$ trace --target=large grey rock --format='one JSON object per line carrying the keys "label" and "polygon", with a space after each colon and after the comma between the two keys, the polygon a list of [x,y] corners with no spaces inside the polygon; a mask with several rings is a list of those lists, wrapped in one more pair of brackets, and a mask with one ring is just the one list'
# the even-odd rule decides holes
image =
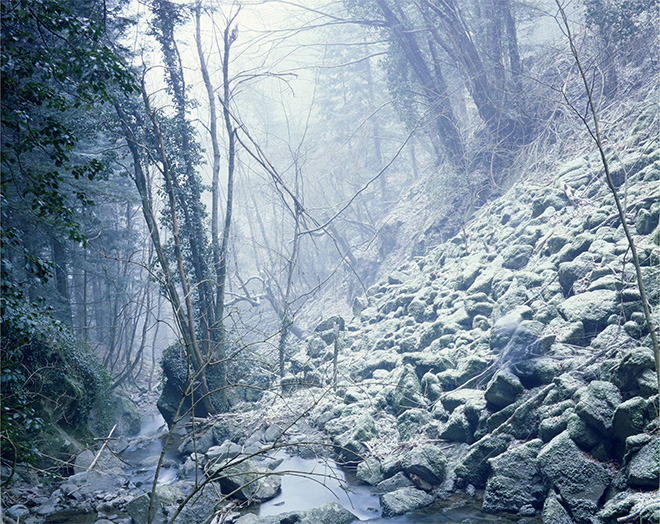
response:
{"label": "large grey rock", "polygon": [[659,482],[660,466],[660,438],[656,437],[644,446],[634,455],[629,464],[627,469],[628,477],[628,484],[635,487],[646,488],[657,488]]}
{"label": "large grey rock", "polygon": [[354,426],[334,439],[335,450],[340,459],[347,464],[356,464],[362,461],[368,450],[364,443],[376,437],[378,433],[374,420],[369,414],[365,413],[356,421]]}
{"label": "large grey rock", "polygon": [[216,511],[216,507],[220,501],[224,498],[219,487],[216,483],[209,483],[189,500],[175,520],[173,524],[206,524]]}
{"label": "large grey rock", "polygon": [[638,384],[637,378],[646,370],[654,370],[655,366],[655,362],[652,349],[645,347],[637,347],[626,352],[623,357],[616,371],[614,379],[619,388],[624,391],[636,388]]}
{"label": "large grey rock", "polygon": [[[169,486],[157,486],[155,491],[151,524],[164,524],[168,522],[173,512],[173,507],[178,501],[183,499],[183,494],[176,488]],[[135,524],[149,524],[150,493],[145,493],[137,497],[127,504],[126,510],[133,520]]]}
{"label": "large grey rock", "polygon": [[[118,475],[123,475],[123,470],[124,464],[119,458],[115,457],[113,453],[106,449],[104,449],[93,467],[94,470],[106,473],[112,473]],[[80,473],[85,472],[94,461],[97,453],[93,452],[90,450],[85,450],[76,457],[74,467],[74,473]]]}
{"label": "large grey rock", "polygon": [[356,477],[364,483],[374,486],[383,480],[383,475],[380,460],[375,457],[370,457],[357,465]]}
{"label": "large grey rock", "polygon": [[472,445],[470,450],[459,464],[456,466],[455,471],[460,487],[470,484],[479,489],[485,487],[490,470],[487,459],[495,457],[502,453],[506,450],[511,439],[511,436],[506,434],[499,434],[495,435],[487,435],[479,441]]}
{"label": "large grey rock", "polygon": [[382,509],[382,513],[383,517],[392,517],[405,514],[429,505],[434,501],[434,497],[426,492],[416,488],[410,487],[403,487],[392,492],[386,493],[380,495],[380,502]]}
{"label": "large grey rock", "polygon": [[561,503],[553,491],[548,494],[543,506],[542,517],[543,524],[574,524],[568,512]]}
{"label": "large grey rock", "polygon": [[517,376],[507,369],[497,371],[488,384],[484,396],[487,402],[498,408],[506,407],[514,402],[519,394],[524,391],[524,387]]}
{"label": "large grey rock", "polygon": [[557,489],[568,506],[573,516],[578,523],[588,523],[597,511],[598,503],[603,495],[609,483],[607,472],[600,464],[583,456],[577,446],[566,431],[560,434],[542,448],[538,456],[538,464],[544,477]]}
{"label": "large grey rock", "polygon": [[399,471],[391,477],[381,481],[377,484],[376,489],[376,493],[383,493],[392,492],[405,487],[414,487],[413,482],[401,471]]}
{"label": "large grey rock", "polygon": [[416,408],[424,406],[425,401],[421,389],[421,385],[414,368],[409,364],[404,367],[403,372],[394,391],[392,401],[392,406],[395,412],[399,412],[409,408]]}
{"label": "large grey rock", "polygon": [[[633,522],[636,524],[658,524],[660,521],[660,504],[657,504],[657,496],[654,497],[652,493],[640,492],[636,491],[625,491],[618,494],[608,501],[599,513],[600,521],[609,524],[614,524],[622,522]],[[633,520],[629,519],[632,515],[637,517]]]}
{"label": "large grey rock", "polygon": [[499,318],[492,328],[490,335],[490,346],[492,350],[497,351],[505,347],[522,321],[531,318],[531,309],[516,309]]}
{"label": "large grey rock", "polygon": [[436,485],[441,483],[445,477],[446,459],[444,454],[439,447],[431,444],[423,444],[409,451],[403,458],[401,462],[401,466],[407,475],[412,478],[414,476],[432,485]]}
{"label": "large grey rock", "polygon": [[432,417],[426,410],[418,409],[409,409],[401,413],[397,418],[397,428],[400,440],[405,441],[410,439],[419,431],[421,427],[428,423]]}
{"label": "large grey rock", "polygon": [[334,328],[335,324],[337,324],[340,331],[343,331],[345,328],[345,322],[343,318],[338,315],[334,315],[323,321],[319,323],[316,327],[314,331],[319,333],[335,329]]}
{"label": "large grey rock", "polygon": [[488,460],[492,473],[487,482],[483,502],[483,511],[487,513],[507,512],[518,513],[523,506],[529,505],[540,507],[545,495],[545,491],[540,473],[536,465],[536,459],[543,443],[537,439],[507,451],[496,457]]}
{"label": "large grey rock", "polygon": [[587,387],[580,390],[576,393],[576,412],[588,425],[600,431],[603,435],[608,436],[612,427],[612,421],[615,409],[621,402],[621,396],[618,389],[614,384],[604,381],[592,381]]}
{"label": "large grey rock", "polygon": [[585,450],[591,450],[603,440],[603,435],[596,429],[589,425],[579,416],[573,412],[566,417],[566,430],[573,441],[581,448]]}
{"label": "large grey rock", "polygon": [[462,442],[469,443],[473,441],[474,427],[470,422],[466,414],[464,405],[461,405],[452,411],[446,423],[442,424],[439,435],[441,439],[456,442]]}
{"label": "large grey rock", "polygon": [[526,266],[533,252],[532,246],[525,244],[519,244],[506,247],[502,254],[503,258],[502,266],[506,268],[515,270],[520,269]]}
{"label": "large grey rock", "polygon": [[304,511],[295,511],[272,516],[259,517],[253,514],[248,514],[241,517],[236,521],[236,524],[336,524],[349,524],[355,521],[357,517],[349,511],[336,502],[329,502],[319,507]]}
{"label": "large grey rock", "polygon": [[239,442],[245,435],[245,431],[243,427],[235,421],[228,417],[224,417],[212,426],[211,431],[216,444],[220,444],[227,440],[234,442]]}
{"label": "large grey rock", "polygon": [[630,399],[622,403],[616,407],[612,421],[614,436],[621,441],[625,441],[628,437],[642,432],[644,428],[646,420],[647,404],[644,398],[638,396]]}
{"label": "large grey rock", "polygon": [[618,311],[617,292],[608,290],[597,290],[577,294],[567,299],[558,306],[559,311],[566,320],[570,322],[582,321],[586,333],[596,333],[604,328],[607,324],[607,319]]}
{"label": "large grey rock", "polygon": [[242,500],[248,500],[252,498],[259,488],[259,482],[260,474],[254,467],[249,459],[234,461],[222,463],[218,463],[209,468],[209,475],[220,487],[222,493]]}
{"label": "large grey rock", "polygon": [[438,373],[454,367],[453,366],[452,362],[446,357],[430,351],[407,353],[402,358],[403,365],[410,364],[414,369],[419,379],[429,372]]}
{"label": "large grey rock", "polygon": [[117,420],[117,427],[112,436],[123,436],[136,435],[141,430],[142,418],[138,410],[137,406],[133,400],[123,395],[116,395],[114,402],[115,420]]}
{"label": "large grey rock", "polygon": [[196,435],[190,435],[186,437],[178,449],[179,453],[186,455],[196,452],[202,454],[206,453],[207,451],[217,443],[224,442],[216,440],[213,431],[209,430],[201,434],[197,433]]}

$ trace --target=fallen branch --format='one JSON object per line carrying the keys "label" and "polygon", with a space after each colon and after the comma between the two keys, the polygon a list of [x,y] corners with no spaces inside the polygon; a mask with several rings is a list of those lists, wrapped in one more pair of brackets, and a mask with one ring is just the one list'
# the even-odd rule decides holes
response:
{"label": "fallen branch", "polygon": [[105,441],[104,442],[94,459],[90,465],[87,469],[87,471],[89,471],[95,466],[103,451],[106,447],[108,443],[112,438],[112,435],[117,426],[117,424],[115,424],[111,430],[107,438],[103,439]]}

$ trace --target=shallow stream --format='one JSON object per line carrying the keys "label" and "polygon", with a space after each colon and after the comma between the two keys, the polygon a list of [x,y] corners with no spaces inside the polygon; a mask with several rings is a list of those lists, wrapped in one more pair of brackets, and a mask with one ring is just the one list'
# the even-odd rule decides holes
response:
{"label": "shallow stream", "polygon": [[[357,522],[368,522],[372,524],[473,524],[487,522],[497,522],[501,524],[539,524],[540,518],[513,518],[509,515],[488,515],[481,513],[479,499],[466,499],[459,496],[443,503],[443,507],[434,506],[398,517],[388,518],[381,517],[381,509],[378,496],[371,487],[361,484],[349,473],[344,472],[335,462],[328,458],[302,458],[296,455],[277,455],[272,458],[283,460],[273,471],[282,475],[281,493],[272,499],[248,510],[262,516],[267,516],[294,511],[307,510],[335,500],[358,517]],[[129,465],[125,470],[131,482],[138,488],[138,493],[150,487],[154,477],[157,461],[163,446],[166,432],[165,423],[160,414],[144,416],[141,431],[119,455]],[[168,446],[158,480],[159,485],[169,485],[181,479],[182,458],[177,449],[182,439],[175,436]],[[67,511],[49,515],[46,522],[50,524],[62,523],[85,524],[96,522],[95,514]]]}

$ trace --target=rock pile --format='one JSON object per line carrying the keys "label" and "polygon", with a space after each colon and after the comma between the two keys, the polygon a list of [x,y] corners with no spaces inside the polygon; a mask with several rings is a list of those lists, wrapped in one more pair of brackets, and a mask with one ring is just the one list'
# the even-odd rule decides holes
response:
{"label": "rock pile", "polygon": [[[440,499],[455,488],[484,489],[483,510],[543,516],[544,523],[613,521],[641,508],[647,492],[658,489],[660,461],[657,383],[655,365],[626,239],[595,155],[567,163],[556,175],[553,187],[518,186],[490,205],[463,233],[370,288],[353,306],[354,318],[340,325],[339,385],[314,410],[312,422],[331,437],[341,460],[357,467],[357,477],[380,490],[384,515],[398,515]],[[660,320],[660,149],[648,141],[618,160],[620,190],[626,194],[628,216],[640,256],[644,281],[655,309],[656,326]],[[328,384],[332,376],[334,340],[326,321],[294,355],[299,383],[312,371]],[[660,512],[657,502],[639,513],[642,522],[657,523]]]}

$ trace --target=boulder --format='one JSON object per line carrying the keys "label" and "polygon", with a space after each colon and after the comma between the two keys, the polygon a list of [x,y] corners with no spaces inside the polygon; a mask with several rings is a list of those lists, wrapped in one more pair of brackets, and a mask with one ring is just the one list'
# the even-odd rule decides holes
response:
{"label": "boulder", "polygon": [[620,404],[615,410],[612,421],[614,436],[621,441],[625,441],[628,437],[642,432],[644,428],[646,420],[647,403],[642,397],[636,396]]}
{"label": "boulder", "polygon": [[361,481],[367,484],[374,486],[383,480],[383,475],[380,460],[374,457],[370,457],[358,464],[356,472],[356,477]]}
{"label": "boulder", "polygon": [[314,330],[316,333],[320,333],[334,329],[335,324],[338,324],[339,331],[343,331],[345,328],[345,322],[343,318],[339,315],[335,315],[323,321],[318,324]]}
{"label": "boulder", "polygon": [[542,517],[543,524],[574,524],[568,512],[561,503],[553,491],[548,494],[543,506]]}
{"label": "boulder", "polygon": [[304,511],[297,511],[271,516],[259,517],[253,514],[247,514],[239,518],[235,524],[285,524],[289,523],[302,524],[350,524],[358,518],[349,511],[336,502],[329,502],[319,507]]}
{"label": "boulder", "polygon": [[178,449],[179,453],[186,455],[195,452],[202,454],[205,453],[218,442],[224,442],[222,441],[216,441],[213,431],[207,431],[201,434],[197,433],[194,440],[192,434],[186,437]]}
{"label": "boulder", "polygon": [[422,490],[411,487],[404,487],[388,493],[381,494],[379,498],[382,509],[382,515],[387,518],[405,514],[429,505],[434,501],[434,497]]}
{"label": "boulder", "polygon": [[439,435],[441,439],[457,442],[471,443],[473,439],[474,428],[470,423],[466,414],[464,405],[461,405],[452,411],[447,422],[443,424]]}
{"label": "boulder", "polygon": [[490,348],[495,351],[498,351],[505,347],[522,321],[531,318],[531,309],[527,308],[528,309],[517,308],[498,319],[491,329],[490,338]]}
{"label": "boulder", "polygon": [[515,401],[517,396],[524,391],[524,387],[517,376],[507,369],[503,369],[497,371],[488,384],[484,396],[487,402],[497,408],[502,408],[507,406]]}
{"label": "boulder", "polygon": [[[609,524],[616,524],[622,522],[633,522],[636,524],[658,524],[660,521],[660,506],[657,502],[657,495],[636,491],[624,491],[615,496],[605,504],[603,508],[599,513],[602,522]],[[630,518],[634,515],[634,519]]]}
{"label": "boulder", "polygon": [[445,477],[446,459],[444,454],[439,447],[431,444],[423,444],[414,448],[405,454],[401,462],[401,466],[406,474],[413,479],[413,475],[432,485],[437,485],[441,483]]}
{"label": "boulder", "polygon": [[438,373],[454,367],[451,361],[444,356],[428,351],[424,352],[418,352],[408,353],[403,356],[402,359],[403,364],[409,364],[415,369],[416,375],[420,378],[429,373]]}
{"label": "boulder", "polygon": [[487,459],[495,457],[502,453],[506,450],[511,439],[511,435],[503,434],[491,435],[489,434],[471,446],[470,450],[463,459],[460,464],[456,465],[455,471],[460,488],[470,484],[479,489],[485,487],[490,470]]}
{"label": "boulder", "polygon": [[[108,450],[104,449],[95,464],[93,469],[96,471],[100,471],[106,473],[112,473],[118,475],[123,475],[124,471],[123,472],[124,463],[112,453]],[[87,471],[89,467],[94,461],[97,453],[90,450],[84,450],[75,458],[74,471],[76,473],[81,473]]]}
{"label": "boulder", "polygon": [[650,489],[658,488],[660,468],[660,437],[655,437],[638,451],[631,459],[627,469],[628,479],[629,486]]}
{"label": "boulder", "polygon": [[583,419],[573,412],[566,417],[566,431],[568,431],[570,438],[581,448],[585,450],[591,450],[603,440],[603,436],[599,431],[585,423]]}
{"label": "boulder", "polygon": [[271,499],[278,495],[281,491],[282,478],[280,475],[268,474],[259,479],[258,487],[252,498],[255,502],[260,503]]}
{"label": "boulder", "polygon": [[451,391],[442,396],[441,402],[444,408],[449,412],[451,412],[461,405],[474,405],[479,411],[487,406],[484,397],[484,393],[482,390],[465,388]]}
{"label": "boulder", "polygon": [[483,501],[483,511],[487,513],[507,512],[518,513],[523,506],[530,505],[539,508],[544,500],[545,491],[540,473],[536,465],[536,458],[543,444],[541,440],[537,439],[511,449],[494,458],[488,460],[492,473],[488,479]]}
{"label": "boulder", "polygon": [[638,234],[642,235],[646,235],[651,233],[658,224],[658,217],[656,216],[654,217],[650,212],[643,208],[638,211],[635,221],[635,226]]}
{"label": "boulder", "polygon": [[410,364],[406,364],[393,394],[392,403],[395,413],[402,411],[408,408],[415,408],[424,406],[425,402],[422,393],[420,383],[414,368]]}
{"label": "boulder", "polygon": [[404,441],[408,440],[414,436],[418,432],[421,427],[429,422],[432,416],[426,410],[416,409],[408,409],[397,417],[397,428],[399,435],[399,440]]}
{"label": "boulder", "polygon": [[614,379],[617,385],[623,392],[632,389],[636,389],[638,385],[638,377],[646,370],[654,370],[655,366],[655,362],[652,349],[645,347],[637,347],[626,352],[621,360],[616,372]]}
{"label": "boulder", "polygon": [[503,259],[502,264],[505,268],[514,270],[521,269],[526,266],[533,252],[532,246],[525,244],[519,244],[517,245],[512,245],[504,249],[502,255]]}
{"label": "boulder", "polygon": [[391,477],[384,480],[377,484],[376,489],[376,493],[385,493],[395,491],[401,488],[408,487],[414,487],[413,482],[401,471],[399,471]]}
{"label": "boulder", "polygon": [[245,435],[245,431],[243,427],[229,417],[224,417],[214,424],[211,429],[214,439],[217,444],[220,444],[227,440],[238,443]]}
{"label": "boulder", "polygon": [[614,384],[604,381],[592,381],[587,387],[579,390],[576,394],[576,412],[585,423],[601,432],[603,435],[608,436],[612,428],[612,421],[615,409],[621,402],[621,396],[618,389]]}
{"label": "boulder", "polygon": [[219,485],[222,493],[242,500],[251,500],[259,488],[259,482],[260,474],[253,466],[249,459],[245,459],[234,463],[219,463],[209,468],[209,474]]}
{"label": "boulder", "polygon": [[597,290],[577,294],[568,298],[558,306],[559,311],[566,320],[570,322],[582,321],[586,333],[591,333],[596,334],[606,327],[608,318],[613,314],[617,313],[618,309],[617,292],[608,290]]}
{"label": "boulder", "polygon": [[138,410],[137,406],[133,400],[123,395],[116,395],[114,399],[114,419],[118,421],[116,431],[112,434],[115,436],[129,436],[139,434],[142,423],[142,418]]}
{"label": "boulder", "polygon": [[176,524],[206,524],[216,512],[216,507],[223,496],[219,487],[216,483],[209,483],[201,490],[196,493],[184,507],[173,523]]}
{"label": "boulder", "polygon": [[376,437],[378,433],[374,420],[369,414],[365,413],[355,422],[354,426],[334,439],[335,450],[340,459],[346,464],[356,464],[362,461],[368,450],[364,443]]}
{"label": "boulder", "polygon": [[[151,524],[166,524],[174,513],[173,508],[177,501],[183,499],[183,494],[176,488],[169,486],[156,486]],[[137,497],[127,504],[126,510],[133,520],[135,524],[149,524],[150,491]]]}
{"label": "boulder", "polygon": [[597,510],[599,502],[609,484],[607,472],[600,464],[583,456],[577,446],[571,439],[567,431],[560,434],[542,448],[538,456],[538,464],[544,477],[550,485],[557,489],[568,506],[575,520],[579,523],[589,523]]}

